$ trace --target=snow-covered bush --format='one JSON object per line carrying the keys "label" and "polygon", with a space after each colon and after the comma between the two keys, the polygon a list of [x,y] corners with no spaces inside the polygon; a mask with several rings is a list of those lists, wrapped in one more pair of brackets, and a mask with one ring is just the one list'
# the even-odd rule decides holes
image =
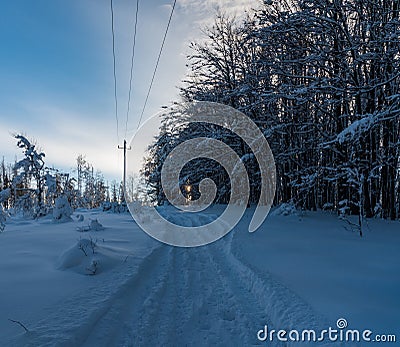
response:
{"label": "snow-covered bush", "polygon": [[298,213],[298,211],[293,203],[283,203],[277,207],[273,210],[271,211],[271,215],[275,216],[282,215],[282,216],[297,215]]}
{"label": "snow-covered bush", "polygon": [[94,276],[98,271],[99,267],[99,263],[98,260],[92,260],[90,264],[86,269],[88,273],[86,274]]}
{"label": "snow-covered bush", "polygon": [[115,213],[124,213],[128,211],[128,209],[126,203],[122,202],[123,203],[113,202],[104,202],[102,205],[103,211]]}
{"label": "snow-covered bush", "polygon": [[107,201],[105,201],[104,203],[103,201],[102,207],[103,211],[110,211],[112,209],[112,205],[111,202]]}
{"label": "snow-covered bush", "polygon": [[0,232],[3,232],[5,228],[5,224],[7,216],[7,213],[4,211],[2,206],[0,206]]}
{"label": "snow-covered bush", "polygon": [[95,275],[99,273],[99,270],[103,271],[106,270],[103,266],[100,268],[99,264],[104,262],[107,266],[105,267],[111,268],[118,263],[113,259],[108,259],[110,256],[103,254],[105,253],[102,247],[98,247],[97,240],[90,238],[88,239],[81,239],[72,247],[62,254],[58,262],[58,268],[62,270],[70,270],[83,275]]}
{"label": "snow-covered bush", "polygon": [[99,220],[95,219],[92,219],[94,220],[91,220],[89,225],[85,225],[78,227],[77,226],[77,231],[82,232],[97,231],[104,230],[104,228],[102,224],[97,221]]}
{"label": "snow-covered bush", "polygon": [[331,203],[328,202],[326,203],[322,206],[323,211],[324,210],[325,211],[329,211],[334,210],[334,205]]}
{"label": "snow-covered bush", "polygon": [[17,214],[21,214],[26,218],[34,218],[35,215],[34,210],[34,198],[33,198],[31,193],[29,192],[19,197],[18,198],[15,202],[14,209],[14,213]]}
{"label": "snow-covered bush", "polygon": [[90,238],[90,240],[86,239],[83,239],[79,240],[78,245],[78,249],[82,251],[86,257],[89,253],[93,255],[96,253],[97,241]]}
{"label": "snow-covered bush", "polygon": [[68,198],[65,196],[61,196],[55,199],[55,205],[53,209],[53,217],[55,221],[63,222],[67,222],[72,220],[71,216],[73,212],[73,210],[68,201]]}
{"label": "snow-covered bush", "polygon": [[93,219],[95,220],[91,220],[90,225],[90,229],[94,231],[104,230],[102,229],[104,229],[103,225],[99,223],[97,219]]}
{"label": "snow-covered bush", "polygon": [[5,189],[1,191],[0,192],[0,204],[2,204],[7,201],[10,197],[11,196],[11,192],[10,188],[6,188],[8,189]]}
{"label": "snow-covered bush", "polygon": [[0,232],[4,231],[6,219],[7,219],[8,215],[4,210],[3,205],[3,203],[9,199],[10,197],[11,192],[9,188],[0,191]]}
{"label": "snow-covered bush", "polygon": [[76,217],[77,217],[77,221],[79,222],[83,222],[84,220],[84,215],[80,214],[77,214]]}

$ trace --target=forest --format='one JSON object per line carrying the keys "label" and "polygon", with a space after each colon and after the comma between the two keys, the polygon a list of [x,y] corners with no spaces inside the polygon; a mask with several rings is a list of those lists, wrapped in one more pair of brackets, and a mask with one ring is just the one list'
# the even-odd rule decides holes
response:
{"label": "forest", "polygon": [[[7,216],[19,214],[27,218],[37,218],[52,214],[55,221],[68,221],[74,210],[78,208],[85,208],[89,209],[101,207],[105,210],[112,210],[116,212],[125,211],[123,188],[122,182],[112,181],[110,186],[105,180],[102,173],[94,168],[84,155],[79,154],[76,159],[76,167],[69,172],[65,172],[57,168],[46,166],[45,155],[35,141],[28,139],[25,135],[15,134],[14,138],[17,146],[22,152],[22,158],[12,163],[6,163],[4,159],[0,162],[0,233],[5,227]],[[133,182],[130,177],[128,189],[133,190]]]}
{"label": "forest", "polygon": [[[191,43],[187,77],[180,91],[183,102],[200,101],[217,102],[231,106],[251,118],[263,132],[272,150],[276,164],[276,192],[274,204],[291,203],[300,209],[309,210],[321,209],[334,211],[341,215],[357,215],[361,218],[379,217],[394,220],[400,218],[400,30],[399,1],[381,0],[288,0],[284,1],[264,1],[263,6],[239,20],[218,12],[214,24],[203,31],[203,39]],[[160,133],[150,148],[143,171],[152,200],[161,206],[166,200],[161,184],[161,168],[166,157],[180,143],[201,136],[222,140],[235,150],[244,163],[249,174],[251,203],[257,203],[261,190],[258,164],[248,147],[238,136],[221,127],[204,124],[184,124],[178,105],[164,112]],[[180,185],[190,182],[192,198],[196,198],[200,181],[205,177],[213,179],[219,189],[214,202],[226,203],[229,197],[230,183],[223,168],[211,160],[200,158],[187,164],[180,174]]]}

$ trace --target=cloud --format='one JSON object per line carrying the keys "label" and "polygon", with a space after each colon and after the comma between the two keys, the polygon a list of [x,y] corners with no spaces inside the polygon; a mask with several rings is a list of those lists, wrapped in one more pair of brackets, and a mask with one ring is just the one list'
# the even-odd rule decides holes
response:
{"label": "cloud", "polygon": [[[26,70],[38,73],[27,77],[17,69],[10,70],[5,76],[3,92],[0,98],[0,137],[1,155],[5,155],[7,161],[12,162],[15,156],[22,156],[9,132],[25,132],[28,136],[36,139],[46,154],[46,163],[67,170],[75,166],[75,159],[78,154],[85,154],[88,161],[112,179],[122,177],[122,151],[117,149],[116,125],[114,111],[109,7],[106,3],[95,1],[93,2],[74,2],[76,16],[82,36],[86,38],[80,45],[85,49],[80,54],[92,63],[93,70],[82,65],[80,70],[73,74],[64,66],[69,61],[67,51],[62,65],[49,59],[47,63],[54,68],[37,72],[36,65],[28,65]],[[217,8],[230,15],[242,15],[244,10],[258,7],[259,0],[177,0],[177,5],[143,121],[161,108],[178,98],[177,87],[184,77],[186,70],[185,64],[189,41],[200,38],[200,28],[212,24]],[[172,0],[159,0],[155,2],[142,2],[140,7],[132,100],[128,129],[128,139],[136,129],[171,8]],[[134,2],[122,1],[115,4],[118,92],[120,111],[119,116],[121,141],[124,134],[129,78],[134,10]],[[81,40],[80,36],[72,40]],[[53,69],[58,75],[52,74]]]}
{"label": "cloud", "polygon": [[188,16],[196,23],[202,26],[212,24],[216,12],[219,10],[230,16],[235,16],[239,18],[247,11],[259,7],[260,3],[258,0],[206,0],[202,1],[192,0],[178,0],[179,8],[182,13]]}
{"label": "cloud", "polygon": [[12,116],[4,117],[0,134],[0,144],[7,161],[13,161],[16,155],[19,159],[22,155],[15,142],[10,135],[14,133],[25,133],[27,137],[35,140],[46,155],[46,165],[60,168],[67,171],[74,167],[77,154],[84,154],[89,162],[98,170],[102,171],[106,176],[112,179],[120,176],[122,163],[121,155],[117,149],[117,142],[115,134],[115,124],[112,118],[106,119],[100,115],[87,114],[62,108],[43,101],[24,106],[30,117]]}
{"label": "cloud", "polygon": [[178,0],[177,4],[178,4],[175,16],[174,25],[181,27],[180,31],[185,33],[184,44],[180,52],[186,56],[192,53],[189,48],[189,43],[194,41],[198,42],[204,40],[202,30],[207,27],[211,27],[214,23],[215,17],[218,11],[230,17],[234,17],[239,20],[246,15],[246,11],[250,11],[260,7],[260,0],[206,0],[202,1],[192,0]]}

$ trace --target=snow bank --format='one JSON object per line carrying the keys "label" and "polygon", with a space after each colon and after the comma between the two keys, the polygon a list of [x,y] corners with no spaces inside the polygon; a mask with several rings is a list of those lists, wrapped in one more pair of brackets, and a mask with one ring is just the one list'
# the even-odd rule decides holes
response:
{"label": "snow bank", "polygon": [[[324,316],[333,327],[337,319],[346,318],[351,328],[358,329],[369,329],[377,333],[395,334],[400,338],[400,331],[398,326],[400,307],[400,298],[398,294],[400,287],[400,256],[398,251],[400,242],[399,223],[380,220],[368,220],[366,229],[361,239],[357,233],[346,231],[346,224],[340,221],[335,214],[324,212],[308,212],[301,219],[294,215],[268,216],[263,229],[249,236],[240,225],[233,239],[234,253],[245,262],[249,264],[266,277],[271,276],[279,283],[290,289],[310,304],[319,315]],[[287,313],[292,316],[296,313],[291,310]]]}
{"label": "snow bank", "polygon": [[97,239],[90,238],[88,239],[81,239],[74,245],[72,247],[62,254],[58,261],[57,268],[61,270],[66,270],[85,275],[96,275],[103,272],[109,271],[117,266],[117,265],[122,263],[126,257],[117,250],[103,245]]}

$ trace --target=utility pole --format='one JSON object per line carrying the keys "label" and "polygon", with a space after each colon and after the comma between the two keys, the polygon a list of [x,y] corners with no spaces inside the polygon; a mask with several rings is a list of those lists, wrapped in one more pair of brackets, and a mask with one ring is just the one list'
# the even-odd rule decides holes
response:
{"label": "utility pole", "polygon": [[131,147],[127,148],[127,144],[125,139],[123,147],[119,146],[118,145],[118,149],[123,149],[124,151],[124,164],[123,181],[123,192],[124,202],[126,202],[125,194],[126,192],[126,152],[127,150],[131,150]]}

